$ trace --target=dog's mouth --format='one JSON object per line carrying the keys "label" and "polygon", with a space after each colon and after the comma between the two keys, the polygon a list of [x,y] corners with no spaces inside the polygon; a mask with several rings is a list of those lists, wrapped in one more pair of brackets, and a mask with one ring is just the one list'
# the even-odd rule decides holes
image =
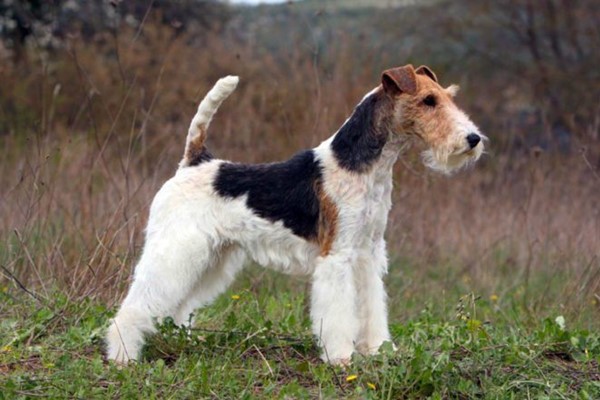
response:
{"label": "dog's mouth", "polygon": [[454,156],[474,156],[476,151],[476,147],[472,148],[469,147],[469,148],[462,150],[461,150],[456,153],[452,155]]}
{"label": "dog's mouth", "polygon": [[483,152],[483,145],[479,144],[472,148],[470,147],[461,149],[454,152],[447,157],[457,163],[459,160],[476,160],[480,157]]}
{"label": "dog's mouth", "polygon": [[478,157],[482,153],[484,148],[483,141],[488,139],[485,136],[481,135],[482,141],[473,147],[469,146],[463,147],[453,152],[450,156],[453,157]]}
{"label": "dog's mouth", "polygon": [[470,147],[466,148],[462,147],[453,151],[444,152],[443,149],[427,149],[421,154],[425,165],[434,170],[445,174],[449,174],[460,169],[467,167],[477,161],[483,152],[483,146],[480,144],[472,148]]}

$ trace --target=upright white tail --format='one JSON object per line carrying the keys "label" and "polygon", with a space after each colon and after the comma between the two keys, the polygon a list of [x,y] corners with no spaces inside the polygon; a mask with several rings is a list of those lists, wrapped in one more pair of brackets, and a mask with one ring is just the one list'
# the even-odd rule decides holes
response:
{"label": "upright white tail", "polygon": [[214,86],[207,94],[201,102],[196,113],[191,122],[187,136],[185,149],[183,158],[179,164],[180,168],[190,166],[197,165],[209,157],[208,153],[204,145],[207,135],[207,130],[212,118],[222,103],[236,88],[240,78],[236,76],[228,76],[218,80]]}

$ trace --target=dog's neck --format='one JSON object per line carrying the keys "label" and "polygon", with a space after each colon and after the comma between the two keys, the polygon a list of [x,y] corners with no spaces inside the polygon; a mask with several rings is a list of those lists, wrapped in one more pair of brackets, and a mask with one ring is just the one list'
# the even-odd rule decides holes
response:
{"label": "dog's neck", "polygon": [[366,95],[363,99],[355,108],[352,114],[331,139],[331,149],[340,167],[349,171],[362,174],[373,174],[376,178],[391,175],[392,168],[403,148],[406,141],[405,135],[399,135],[393,132],[393,101],[378,87]]}

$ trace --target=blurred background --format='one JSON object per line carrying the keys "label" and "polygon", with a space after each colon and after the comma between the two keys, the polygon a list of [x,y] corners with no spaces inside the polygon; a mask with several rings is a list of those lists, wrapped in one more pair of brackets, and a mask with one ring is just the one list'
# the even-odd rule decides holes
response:
{"label": "blurred background", "polygon": [[182,154],[187,127],[198,103],[219,76],[239,74],[242,83],[220,111],[210,128],[208,146],[216,156],[248,163],[284,160],[300,149],[316,146],[341,125],[361,97],[379,83],[381,70],[409,63],[431,66],[443,85],[460,84],[457,102],[489,138],[488,152],[477,165],[450,178],[430,173],[420,164],[417,145],[396,164],[394,202],[387,233],[391,264],[388,282],[394,317],[410,318],[404,307],[449,291],[478,294],[499,301],[507,298],[533,314],[557,309],[593,324],[600,308],[600,2],[592,0],[301,0],[290,2],[179,0],[130,1],[0,0],[0,286],[5,291],[25,290],[49,297],[57,289],[74,298],[93,295],[113,304],[123,293],[142,245],[149,203],[157,189],[173,174]]}

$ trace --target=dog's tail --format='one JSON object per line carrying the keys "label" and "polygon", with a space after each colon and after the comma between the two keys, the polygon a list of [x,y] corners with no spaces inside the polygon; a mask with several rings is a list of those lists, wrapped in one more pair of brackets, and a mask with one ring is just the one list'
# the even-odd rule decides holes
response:
{"label": "dog's tail", "polygon": [[206,160],[212,158],[204,145],[207,135],[207,130],[212,118],[222,103],[235,89],[239,81],[238,76],[228,76],[220,79],[207,94],[201,102],[195,115],[191,122],[187,137],[184,155],[179,165],[181,169],[183,167],[196,165]]}

